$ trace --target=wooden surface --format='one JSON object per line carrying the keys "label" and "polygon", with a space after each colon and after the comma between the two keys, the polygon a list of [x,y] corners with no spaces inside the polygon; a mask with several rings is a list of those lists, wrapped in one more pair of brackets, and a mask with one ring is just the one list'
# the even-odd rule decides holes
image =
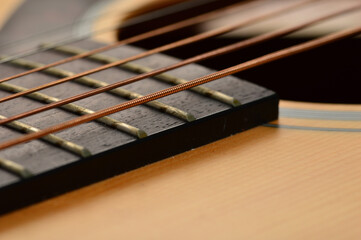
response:
{"label": "wooden surface", "polygon": [[[141,238],[152,239],[241,239],[359,239],[361,232],[360,228],[361,210],[360,172],[361,132],[335,132],[281,129],[264,127],[254,129],[140,169],[47,201],[2,217],[0,221],[0,236],[4,239],[94,239],[137,239]],[[306,109],[341,110],[343,106],[330,106],[284,102],[280,106]],[[361,128],[361,121],[343,121],[343,127]],[[347,106],[348,111],[356,111],[361,114],[361,106]],[[290,123],[291,118],[280,118],[279,123]],[[322,125],[323,121],[316,122]]]}
{"label": "wooden surface", "polygon": [[[220,92],[242,103],[240,107],[233,107],[225,103],[192,91],[183,91],[157,101],[190,114],[195,118],[192,123],[148,106],[139,106],[119,112],[111,114],[112,118],[140,129],[149,136],[141,141],[136,137],[114,128],[93,121],[55,133],[56,136],[86,148],[91,156],[85,159],[61,147],[41,141],[33,141],[2,150],[1,157],[17,162],[34,174],[34,178],[29,181],[24,181],[6,171],[0,171],[0,199],[4,198],[0,207],[0,214],[44,199],[53,195],[57,195],[118,174],[123,173],[231,135],[276,119],[278,112],[278,98],[274,92],[232,76],[228,76],[203,85],[208,88]],[[42,129],[76,118],[78,114],[56,108],[22,119],[21,122]],[[112,94],[103,93],[98,95],[78,101],[76,104],[94,111],[117,105],[129,99]],[[0,104],[0,113],[8,117],[45,105],[28,98],[20,98]],[[89,91],[93,88],[74,82],[68,82],[40,91],[49,96],[56,96],[62,99]],[[144,95],[167,88],[173,85],[153,78],[147,78],[121,88]],[[92,78],[110,84],[139,75],[131,71],[118,68],[114,68],[92,74]],[[197,64],[189,64],[168,72],[171,76],[190,80],[214,72]],[[43,83],[54,81],[59,78],[42,73],[36,73],[9,82],[29,89]],[[159,54],[155,54],[148,58],[139,59],[131,63],[155,69],[180,61],[174,58]],[[67,64],[62,64],[61,69],[75,73],[103,65],[82,58]],[[45,52],[26,57],[28,60],[45,63],[52,63],[67,56],[50,50]],[[145,50],[130,46],[122,46],[104,54],[121,59],[141,53]],[[0,67],[0,78],[23,71],[25,69],[3,63]],[[1,126],[0,137],[2,142],[19,137],[20,133]],[[89,40],[72,44],[87,50],[94,49],[104,45]],[[0,98],[10,95],[7,91],[1,90]],[[18,198],[27,195],[27,199]]]}
{"label": "wooden surface", "polygon": [[17,8],[18,7],[25,1],[23,0],[1,0],[0,17],[0,30],[6,21]]}
{"label": "wooden surface", "polygon": [[[361,163],[361,105],[334,105],[301,103],[281,101],[281,112],[288,109],[317,110],[319,114],[296,117],[280,117],[280,121],[273,123],[301,128],[305,126],[314,128],[295,129],[268,127],[263,126],[228,138],[145,167],[35,205],[25,209],[0,217],[0,239],[7,239],[187,239],[360,239],[361,233]],[[342,116],[337,120],[326,120],[330,116]]]}

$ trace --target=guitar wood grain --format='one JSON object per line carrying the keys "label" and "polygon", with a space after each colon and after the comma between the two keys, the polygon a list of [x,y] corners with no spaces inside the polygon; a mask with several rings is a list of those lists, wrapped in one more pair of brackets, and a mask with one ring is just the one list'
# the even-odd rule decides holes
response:
{"label": "guitar wood grain", "polygon": [[[186,238],[229,239],[245,238],[250,239],[358,239],[361,233],[359,226],[361,198],[360,187],[360,133],[336,132],[325,132],[263,127],[254,129],[176,156],[166,160],[47,201],[3,217],[0,221],[2,235],[6,239],[20,239],[30,232],[30,239],[52,239],[76,238],[97,239],[101,238],[114,239],[124,238],[131,239],[182,239]],[[332,110],[343,107],[322,105],[304,103],[282,102],[282,107],[296,106],[305,109]],[[361,106],[348,107],[351,111],[361,111]],[[282,123],[286,120],[281,118],[277,123]],[[361,128],[360,122],[355,123]],[[346,121],[344,127],[349,127]]]}
{"label": "guitar wood grain", "polygon": [[[165,160],[35,205],[0,218],[0,239],[141,239],[242,239],[359,239],[361,235],[360,221],[361,217],[361,166],[360,162],[361,150],[361,132],[325,131],[268,127],[263,126],[173,157]],[[361,128],[361,120],[343,121],[316,119],[311,120],[297,117],[281,117],[272,124],[293,126],[297,120],[297,126],[311,126],[333,128]],[[361,115],[361,105],[319,104],[281,101],[281,109],[312,110],[322,113],[332,111],[346,115],[351,112]]]}

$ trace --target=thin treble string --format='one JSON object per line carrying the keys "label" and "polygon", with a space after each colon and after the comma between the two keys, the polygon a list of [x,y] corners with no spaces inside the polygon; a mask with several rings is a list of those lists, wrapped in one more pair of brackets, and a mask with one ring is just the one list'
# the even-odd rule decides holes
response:
{"label": "thin treble string", "polygon": [[318,22],[353,11],[359,10],[361,7],[361,3],[342,9],[333,12],[297,25],[267,33],[223,47],[198,55],[165,67],[142,74],[136,76],[131,78],[89,91],[81,94],[58,101],[38,108],[9,117],[6,119],[0,120],[0,125],[22,118],[42,112],[66,104],[73,102],[119,87],[138,81],[145,78],[157,75],[170,70],[178,68],[191,63],[201,61],[247,47],[267,41],[276,38],[281,37],[307,27]]}
{"label": "thin treble string", "polygon": [[43,136],[69,128],[94,120],[101,117],[105,116],[130,108],[167,96],[174,94],[223,77],[265,64],[274,61],[312,49],[346,38],[352,37],[361,34],[361,26],[341,31],[300,44],[277,51],[231,67],[190,81],[189,82],[178,85],[129,101],[99,111],[92,114],[82,116],[69,121],[64,122],[45,129],[35,133],[29,134],[23,136],[0,144],[0,150],[32,140],[37,139]]}
{"label": "thin treble string", "polygon": [[194,2],[193,1],[189,1],[181,3],[159,10],[152,12],[127,20],[123,23],[110,27],[106,27],[98,30],[94,30],[76,37],[73,37],[59,41],[50,46],[39,48],[34,49],[22,52],[18,54],[10,56],[0,60],[0,64],[8,62],[14,60],[32,55],[38,53],[53,49],[53,48],[73,43],[88,39],[94,36],[107,32],[116,30],[122,27],[127,27],[153,19],[159,17],[161,17],[202,5],[208,2],[213,2],[218,0],[198,0]]}
{"label": "thin treble string", "polygon": [[28,41],[43,35],[47,34],[54,33],[71,28],[75,25],[75,26],[79,24],[89,22],[94,20],[94,18],[100,18],[105,16],[105,20],[106,19],[113,15],[118,15],[123,12],[121,11],[123,10],[115,10],[113,9],[108,11],[96,14],[97,15],[88,16],[70,23],[71,24],[67,24],[50,29],[29,36],[25,39],[21,39],[7,42],[0,44],[0,48],[7,48],[13,45],[16,45],[21,44],[24,42],[28,42]]}
{"label": "thin treble string", "polygon": [[[122,40],[116,42],[87,52],[85,53],[62,59],[58,61],[36,68],[8,77],[0,79],[0,83],[31,74],[32,73],[41,71],[50,67],[52,67],[79,59],[84,58],[91,55],[105,51],[127,44],[129,44],[144,40],[167,33],[183,28],[203,22],[208,21],[213,18],[215,18],[227,13],[238,10],[242,7],[246,7],[246,5],[251,5],[248,0],[245,2],[239,3],[220,9],[185,20],[156,29]],[[264,1],[265,0],[260,0],[256,3]]]}
{"label": "thin treble string", "polygon": [[162,46],[139,54],[134,56],[101,66],[72,76],[60,79],[54,81],[37,87],[31,88],[25,91],[7,96],[0,99],[0,103],[6,101],[19,97],[24,95],[60,84],[81,77],[123,64],[127,62],[139,59],[157,53],[165,51],[179,47],[209,38],[227,33],[244,26],[248,25],[291,10],[311,2],[318,1],[320,0],[304,0],[279,9],[236,23],[229,26],[221,27],[217,29],[206,32],[187,38],[168,44]]}

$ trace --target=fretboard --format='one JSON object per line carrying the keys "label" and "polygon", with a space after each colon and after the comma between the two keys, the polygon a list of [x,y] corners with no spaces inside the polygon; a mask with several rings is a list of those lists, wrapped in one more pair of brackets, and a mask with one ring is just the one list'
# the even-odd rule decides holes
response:
{"label": "fretboard", "polygon": [[[4,163],[0,173],[0,195],[6,201],[0,211],[4,211],[36,201],[45,196],[49,196],[73,189],[113,175],[128,171],[253,127],[277,118],[278,108],[278,100],[275,93],[235,77],[229,76],[187,91],[182,92],[87,123],[23,144],[3,150],[0,156]],[[4,142],[27,132],[33,132],[74,118],[78,115],[88,114],[120,103],[144,95],[208,74],[213,71],[199,65],[192,64],[123,87],[50,110],[1,126],[0,137]],[[174,58],[161,54],[138,60],[49,88],[32,94],[2,103],[0,114],[4,118],[93,89],[109,84],[180,61]],[[115,61],[119,59],[137,54],[143,50],[130,46],[125,46],[93,56],[89,59],[78,60],[0,84],[0,98],[21,91]],[[10,64],[0,65],[0,75],[4,77],[62,59],[66,57],[99,47],[101,44],[89,41],[63,47],[14,61]],[[28,196],[26,200],[20,196]]]}

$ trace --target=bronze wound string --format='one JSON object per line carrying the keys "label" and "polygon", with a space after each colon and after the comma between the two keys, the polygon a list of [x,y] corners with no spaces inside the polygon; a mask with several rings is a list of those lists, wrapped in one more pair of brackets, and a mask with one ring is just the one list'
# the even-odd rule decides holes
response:
{"label": "bronze wound string", "polygon": [[[110,26],[97,30],[90,31],[89,33],[82,34],[79,36],[71,37],[57,42],[50,46],[39,48],[32,49],[27,51],[16,54],[0,60],[0,64],[8,62],[14,60],[32,55],[38,53],[53,49],[55,47],[64,45],[74,43],[91,38],[91,37],[95,36],[111,31],[117,30],[122,27],[127,27],[150,20],[158,17],[162,17],[170,14],[200,6],[204,5],[205,3],[218,1],[216,0],[198,0],[196,1],[189,1],[170,6],[165,8],[138,16],[127,20],[121,23],[114,26]],[[23,39],[18,42],[25,41],[28,39]],[[5,47],[2,44],[0,47]]]}
{"label": "bronze wound string", "polygon": [[6,101],[28,94],[37,91],[44,89],[81,77],[123,64],[127,62],[139,59],[148,56],[190,44],[213,37],[221,35],[232,31],[237,29],[257,22],[277,15],[283,13],[290,11],[291,9],[295,9],[301,6],[306,4],[318,0],[305,0],[303,1],[294,3],[285,7],[280,8],[254,17],[246,20],[240,21],[234,24],[205,32],[168,44],[153,49],[121,60],[117,62],[107,64],[100,67],[96,68],[77,74],[73,76],[60,79],[40,86],[29,89],[23,92],[10,95],[6,97],[0,99],[0,103]]}
{"label": "bronze wound string", "polygon": [[[278,51],[252,60],[218,72],[184,83],[178,85],[155,93],[144,96],[122,104],[96,112],[75,119],[71,121],[65,122],[35,133],[26,135],[20,138],[0,144],[0,149],[1,149],[47,135],[53,132],[59,131],[89,121],[96,119],[103,116],[151,101],[177,92],[182,91],[219,78],[260,65],[304,51],[341,39],[354,36],[360,34],[360,27],[343,31],[333,34],[311,41]],[[278,34],[281,36],[283,31],[285,36],[287,31],[291,31],[291,29],[283,29],[285,30],[279,30]],[[312,21],[321,21],[328,18],[325,16]],[[340,14],[350,11],[350,9],[345,9],[340,11]],[[277,35],[275,31],[269,34],[270,40],[274,33]],[[338,13],[333,13],[328,17],[336,16]],[[259,36],[265,38],[266,34]],[[307,23],[303,23],[304,27],[306,27]],[[157,72],[153,72],[153,74],[157,74]]]}
{"label": "bronze wound string", "polygon": [[[96,49],[74,56],[70,57],[36,68],[14,75],[6,78],[0,79],[0,83],[36,72],[38,72],[50,67],[52,67],[69,62],[89,56],[98,53],[112,49],[118,47],[122,45],[134,43],[139,41],[144,40],[167,33],[183,28],[203,22],[208,21],[212,19],[228,13],[233,12],[250,5],[249,1],[243,3],[239,3],[217,10],[191,18],[172,24],[137,35],[105,46],[100,48]],[[50,45],[43,45],[44,48],[53,47]],[[260,3],[265,0],[259,0]],[[254,4],[255,2],[251,3]]]}
{"label": "bronze wound string", "polygon": [[309,20],[294,26],[264,34],[233,44],[198,55],[160,69],[145,72],[134,77],[89,91],[81,94],[58,101],[35,109],[12,116],[6,119],[0,120],[0,124],[2,124],[48,110],[53,108],[98,94],[104,92],[109,91],[115,88],[139,81],[145,78],[155,76],[162,76],[161,74],[167,71],[178,68],[191,63],[197,62],[231,52],[260,43],[265,41],[283,36],[304,28],[311,25],[330,18],[361,8],[361,3],[347,8],[338,10],[336,11],[314,19]]}
{"label": "bronze wound string", "polygon": [[186,83],[174,86],[124,103],[111,107],[102,110],[97,112],[79,117],[69,121],[58,124],[40,131],[23,136],[0,144],[0,150],[44,136],[56,132],[79,125],[110,114],[117,112],[155,100],[205,83],[233,74],[252,68],[274,61],[306,51],[343,39],[355,36],[361,34],[361,26],[349,29],[334,33],[290,47],[277,51],[268,54],[214,73],[192,80]]}
{"label": "bronze wound string", "polygon": [[[147,103],[148,106],[170,115],[176,117],[185,121],[192,121],[196,119],[193,115],[173,106],[169,105],[156,101],[151,102]],[[109,84],[103,81],[96,79],[88,77],[82,77],[74,80],[75,83],[93,88],[97,88],[109,85]],[[137,98],[143,96],[136,92],[132,91],[122,88],[117,88],[108,92],[114,95],[120,97],[127,99],[132,99]],[[43,93],[35,92],[24,97],[26,97],[40,101],[46,104],[59,101],[61,100],[53,98],[55,97],[47,96]],[[59,68],[49,68],[43,71],[43,72],[49,75],[57,77],[65,77],[74,75],[75,73]],[[11,62],[16,66],[31,68],[35,68],[43,65],[36,62],[22,59],[18,59]],[[15,92],[20,92],[26,90],[25,88],[21,87],[8,83],[0,83],[0,89],[3,90],[14,93]],[[66,108],[66,110],[77,113],[79,112],[80,106],[74,106],[70,108],[69,107],[70,104],[66,104],[61,106],[61,108]],[[112,126],[120,126],[120,124],[117,124],[113,121],[107,122],[102,122],[108,125],[108,124]],[[142,66],[134,65],[129,63],[127,68],[142,68]],[[137,133],[134,135],[139,136],[140,131],[139,129],[136,131],[131,131],[131,133]],[[124,130],[130,128],[127,125]],[[146,134],[142,134],[146,136]],[[121,130],[120,128],[117,129]]]}

